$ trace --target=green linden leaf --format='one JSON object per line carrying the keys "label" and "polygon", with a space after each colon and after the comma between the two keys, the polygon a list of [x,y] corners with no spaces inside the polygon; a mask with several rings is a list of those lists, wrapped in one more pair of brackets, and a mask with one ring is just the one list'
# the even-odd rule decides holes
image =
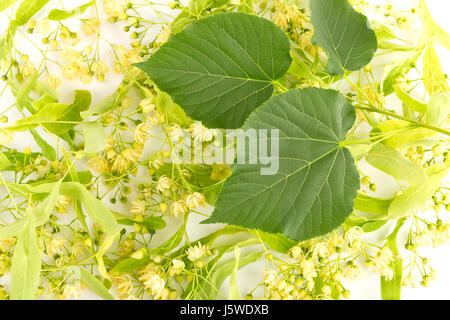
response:
{"label": "green linden leaf", "polygon": [[66,10],[54,9],[49,12],[48,19],[51,20],[56,21],[60,21],[79,15],[84,13],[90,6],[94,5],[95,1],[93,1],[83,5],[71,10]]}
{"label": "green linden leaf", "polygon": [[330,232],[341,224],[352,211],[359,184],[359,177],[351,153],[342,146],[347,132],[353,125],[355,118],[355,110],[338,91],[313,88],[298,89],[273,97],[254,112],[246,122],[243,129],[279,129],[279,171],[273,175],[260,175],[262,164],[248,165],[234,165],[233,173],[224,184],[212,216],[202,223],[227,223],[272,233],[281,233],[294,240],[301,241]]}
{"label": "green linden leaf", "polygon": [[11,300],[34,300],[36,296],[36,292],[38,288],[41,269],[41,258],[36,236],[34,221],[32,212],[30,212],[26,218],[26,222],[18,236],[17,243],[12,260],[11,275],[12,275],[11,286]]}
{"label": "green linden leaf", "polygon": [[182,107],[190,118],[201,121],[206,127],[227,128],[239,128],[254,109],[271,97],[273,90],[273,81],[283,76],[290,66],[289,41],[283,31],[268,20],[243,13],[222,13],[200,20],[189,25],[181,32],[173,36],[149,60],[136,65],[146,72],[159,89],[168,93],[176,104]]}
{"label": "green linden leaf", "polygon": [[343,75],[345,70],[357,71],[369,63],[372,59],[377,47],[377,39],[374,31],[368,27],[368,21],[365,16],[355,11],[347,0],[315,0],[310,2],[311,16],[311,22],[314,28],[313,43],[320,46],[325,49],[328,55],[329,59],[327,67],[327,72],[332,75]]}

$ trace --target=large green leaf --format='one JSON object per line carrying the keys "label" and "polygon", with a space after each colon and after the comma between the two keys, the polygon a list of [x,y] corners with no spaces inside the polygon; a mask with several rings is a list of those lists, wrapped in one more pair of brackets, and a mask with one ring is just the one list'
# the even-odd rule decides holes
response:
{"label": "large green leaf", "polygon": [[13,255],[11,273],[12,271],[11,290],[11,299],[16,300],[31,300],[35,299],[37,287],[38,289],[41,267],[41,259],[36,237],[34,222],[33,213],[29,211],[26,222],[18,236],[17,244]]}
{"label": "large green leaf", "polygon": [[314,28],[313,43],[325,49],[328,55],[329,59],[327,67],[327,72],[333,75],[343,75],[345,70],[350,70],[355,71],[360,69],[370,62],[377,48],[377,39],[374,31],[368,27],[368,21],[365,16],[355,11],[347,0],[315,0],[310,2],[311,16],[311,21]]}
{"label": "large green leaf", "polygon": [[181,32],[175,35],[147,61],[136,65],[145,71],[161,90],[169,93],[175,103],[181,106],[189,117],[202,121],[205,126],[224,128],[239,128],[255,108],[271,97],[273,90],[273,81],[281,77],[288,69],[291,62],[288,39],[282,30],[266,19],[242,13],[222,13],[200,20],[189,25]]}
{"label": "large green leaf", "polygon": [[355,110],[338,91],[313,88],[299,89],[273,97],[250,116],[243,128],[268,129],[279,129],[279,171],[273,175],[260,175],[261,165],[234,165],[233,173],[224,184],[213,214],[205,223],[215,223],[222,222],[251,228],[255,228],[271,233],[281,233],[294,240],[300,241],[330,232],[341,224],[352,211],[354,199],[359,188],[358,174],[351,153],[341,145],[347,132],[353,125],[355,118]]}

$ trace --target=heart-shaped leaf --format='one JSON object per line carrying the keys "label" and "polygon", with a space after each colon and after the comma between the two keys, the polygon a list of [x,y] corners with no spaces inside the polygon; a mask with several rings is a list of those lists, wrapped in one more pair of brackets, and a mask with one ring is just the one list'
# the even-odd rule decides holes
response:
{"label": "heart-shaped leaf", "polygon": [[160,89],[168,93],[176,103],[182,107],[190,118],[201,121],[206,127],[229,128],[239,128],[254,109],[272,96],[273,88],[273,81],[283,76],[291,63],[289,52],[289,40],[281,29],[266,19],[242,13],[222,13],[203,19],[189,25],[181,32],[175,35],[148,60],[136,66],[144,70]]}
{"label": "heart-shaped leaf", "polygon": [[327,68],[327,72],[333,75],[343,75],[345,70],[350,70],[355,71],[360,69],[370,62],[377,48],[377,41],[375,33],[372,29],[368,27],[368,21],[365,16],[355,11],[347,0],[315,0],[310,2],[311,16],[311,21],[314,28],[313,42],[326,50],[329,58]]}
{"label": "heart-shaped leaf", "polygon": [[354,199],[359,188],[359,177],[351,154],[342,144],[347,132],[353,125],[355,118],[355,110],[338,91],[314,88],[298,89],[273,97],[254,112],[246,122],[244,129],[279,129],[279,171],[273,175],[260,175],[261,165],[234,165],[233,173],[225,183],[217,201],[213,215],[204,223],[215,223],[222,222],[250,228],[255,228],[272,233],[281,233],[294,240],[300,241],[327,233],[339,226],[352,211]]}

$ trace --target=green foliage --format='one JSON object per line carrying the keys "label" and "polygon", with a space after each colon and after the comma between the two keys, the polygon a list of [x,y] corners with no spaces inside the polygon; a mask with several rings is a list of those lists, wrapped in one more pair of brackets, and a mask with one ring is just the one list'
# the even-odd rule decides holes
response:
{"label": "green foliage", "polygon": [[220,288],[224,281],[232,274],[234,270],[238,270],[251,263],[256,261],[261,258],[263,252],[256,252],[245,255],[240,256],[238,260],[234,259],[227,260],[217,265],[214,270],[210,276],[211,280],[204,284],[204,287],[202,288],[204,299],[216,299]]}
{"label": "green foliage", "polygon": [[67,132],[77,125],[82,119],[80,115],[80,112],[87,110],[91,102],[91,95],[89,91],[81,90],[76,90],[75,95],[74,102],[70,105],[53,102],[45,104],[41,109],[34,114],[26,118],[18,120],[14,125],[8,127],[9,130],[20,131],[26,131],[37,127],[41,125],[48,129],[51,132],[57,134],[62,134]]}
{"label": "green foliage", "polygon": [[81,184],[76,182],[66,182],[61,185],[61,193],[68,196],[80,201],[84,206],[86,210],[87,215],[93,220],[99,223],[102,227],[107,235],[114,236],[120,231],[119,226],[114,216],[108,208],[104,205],[102,201],[98,199]]}
{"label": "green foliage", "polygon": [[418,50],[410,53],[405,57],[401,59],[399,59],[387,69],[385,69],[385,74],[384,79],[382,85],[383,90],[383,94],[387,96],[388,95],[394,92],[394,86],[398,77],[402,75],[406,75],[415,65],[417,61],[422,54],[422,50]]}
{"label": "green foliage", "polygon": [[293,247],[297,242],[291,240],[282,234],[273,234],[265,232],[258,230],[253,230],[255,231],[251,231],[257,238],[261,239],[261,241],[271,249],[281,253],[287,253],[289,249]]}
{"label": "green foliage", "polygon": [[1,151],[0,153],[0,170],[3,170],[11,165],[11,163],[6,155],[4,155]]}
{"label": "green foliage", "polygon": [[419,127],[412,125],[407,121],[403,120],[399,120],[391,119],[383,122],[379,124],[377,128],[382,132],[388,134],[388,138],[382,141],[385,144],[393,148],[398,148],[404,146],[412,145],[416,145],[424,142],[435,136],[436,136],[436,132],[427,128]]}
{"label": "green foliage", "polygon": [[[265,19],[241,13],[227,13],[212,16],[192,23],[181,32],[175,35],[147,61],[136,65],[145,71],[161,90],[169,93],[175,103],[181,106],[189,117],[195,120],[201,120],[206,127],[239,128],[252,111],[270,97],[273,91],[273,81],[284,75],[291,62],[288,39],[280,29]],[[272,48],[271,53],[266,52],[268,47]]]}
{"label": "green foliage", "polygon": [[398,98],[408,107],[415,111],[423,114],[427,112],[427,105],[423,103],[418,101],[412,97],[399,86],[395,84],[394,89],[394,90]]}
{"label": "green foliage", "polygon": [[355,11],[347,0],[316,0],[310,2],[310,7],[312,14],[311,22],[314,28],[314,33],[313,42],[326,50],[329,58],[327,68],[327,72],[332,75],[343,75],[345,70],[359,70],[371,61],[377,48],[377,39],[374,31],[368,27],[368,21],[365,16]]}
{"label": "green foliage", "polygon": [[136,270],[137,269],[145,267],[151,260],[148,253],[141,259],[127,258],[122,260],[118,263],[112,268],[112,272],[115,273],[120,274]]}
{"label": "green foliage", "polygon": [[397,257],[399,254],[397,243],[397,239],[398,233],[404,223],[404,220],[400,219],[392,233],[387,237],[387,246],[392,252],[395,256],[395,260],[393,263],[393,274],[392,279],[388,280],[383,276],[380,278],[381,290],[381,296],[383,300],[400,300],[401,296],[403,265],[402,259]]}
{"label": "green foliage", "polygon": [[41,261],[40,253],[37,242],[33,214],[31,210],[26,217],[26,221],[18,236],[17,243],[12,261],[12,268],[11,295],[11,299],[16,300],[31,300],[35,299],[38,286],[40,281]]}
{"label": "green foliage", "polygon": [[80,280],[91,290],[96,294],[105,300],[114,300],[114,298],[100,281],[93,275],[84,268],[80,267],[78,267],[78,268],[80,275]]}
{"label": "green foliage", "polygon": [[88,122],[83,124],[83,131],[85,142],[84,152],[88,154],[95,154],[100,152],[105,149],[106,141],[106,135],[102,124],[97,122]]}
{"label": "green foliage", "polygon": [[392,176],[396,179],[406,181],[412,184],[419,185],[425,183],[427,180],[427,176],[423,167],[413,163],[405,157],[398,151],[388,146],[381,144],[375,144],[366,156],[368,163],[380,170]]}
{"label": "green foliage", "polygon": [[155,104],[157,108],[166,114],[169,122],[178,124],[182,127],[188,127],[194,121],[189,118],[181,107],[174,103],[168,94],[160,90],[156,89],[157,95],[155,100]]}
{"label": "green foliage", "polygon": [[440,64],[440,60],[435,50],[432,46],[428,46],[425,50],[423,58],[423,82],[426,89],[430,95],[431,95],[437,92],[443,92],[448,90],[446,82],[446,78],[444,73]]}
{"label": "green foliage", "polygon": [[431,95],[430,101],[427,108],[426,117],[426,122],[429,124],[440,126],[447,120],[450,112],[450,92],[445,92],[441,93],[439,92]]}
{"label": "green foliage", "polygon": [[87,9],[95,3],[96,2],[90,2],[86,4],[75,8],[75,9],[70,10],[66,10],[54,9],[50,11],[48,15],[48,19],[51,20],[58,21],[65,20],[72,17],[83,14]]}
{"label": "green foliage", "polygon": [[0,0],[0,12],[5,10],[9,7],[16,3],[18,1],[16,0]]}
{"label": "green foliage", "polygon": [[50,1],[48,0],[23,0],[20,5],[16,11],[15,20],[12,21],[13,28],[16,28],[24,25],[39,11]]}
{"label": "green foliage", "polygon": [[449,167],[448,165],[433,165],[427,169],[428,180],[424,183],[420,185],[411,185],[401,194],[394,198],[389,208],[388,214],[390,218],[401,218],[410,215],[414,210],[422,208],[435,192],[438,188],[443,178],[444,178],[448,175]]}
{"label": "green foliage", "polygon": [[[217,201],[213,215],[203,223],[223,222],[250,228],[257,228],[270,233],[281,233],[294,240],[301,241],[330,232],[341,224],[353,209],[353,201],[359,188],[358,174],[349,151],[342,144],[347,132],[352,126],[355,119],[355,112],[352,106],[346,102],[345,98],[336,91],[312,88],[294,90],[272,98],[254,112],[246,122],[244,128],[265,129],[278,128],[280,132],[279,158],[280,160],[278,174],[261,176],[261,165],[235,165],[231,176],[225,183]],[[343,186],[342,181],[347,181]]]}
{"label": "green foliage", "polygon": [[[45,197],[45,198],[35,210],[32,215],[33,222],[32,223],[35,228],[43,225],[48,222],[48,220],[57,201],[60,193],[61,180],[53,186],[52,190],[49,195]],[[0,239],[6,239],[11,237],[18,236],[23,229],[27,222],[28,217],[23,219],[18,220],[0,229]]]}
{"label": "green foliage", "polygon": [[[382,299],[400,299],[403,272],[419,267],[425,286],[433,271],[416,252],[421,233],[428,232],[439,242],[449,226],[440,220],[440,208],[449,208],[445,179],[449,174],[448,131],[449,100],[447,80],[433,45],[450,46],[449,35],[433,21],[424,0],[420,0],[418,12],[424,25],[418,44],[402,38],[394,25],[371,21],[354,9],[348,0],[310,0],[310,11],[300,3],[259,0],[195,0],[167,3],[178,15],[171,24],[151,3],[118,6],[106,14],[110,23],[125,19],[123,32],[131,32],[131,51],[99,34],[95,39],[96,50],[71,51],[62,62],[47,55],[53,51],[64,53],[63,48],[79,40],[71,21],[81,22],[87,37],[102,20],[102,6],[88,11],[94,0],[68,10],[52,8],[38,15],[48,0],[24,0],[12,10],[11,21],[0,42],[3,78],[16,100],[1,113],[0,183],[4,194],[0,227],[0,278],[12,266],[11,299],[34,299],[42,288],[59,298],[77,294],[78,279],[102,299],[112,300],[111,288],[122,298],[152,298],[218,299],[222,284],[229,278],[228,299],[240,299],[244,296],[237,277],[241,268],[264,257],[266,264],[263,280],[257,286],[264,286],[264,299],[349,298],[340,276],[357,272],[354,260],[360,257],[380,273]],[[199,137],[192,125],[198,119],[209,128],[267,129],[272,136],[264,142],[279,141],[279,168],[269,173],[262,155],[247,154],[247,159],[256,158],[259,164],[190,164],[170,163],[170,150],[181,133]],[[49,64],[72,68],[76,78],[85,82],[106,80],[107,72],[102,60],[103,40],[111,47],[115,70],[125,77],[115,91],[91,107],[91,92],[77,89],[72,104],[61,103],[54,87],[59,87],[58,74],[49,75]],[[195,206],[215,205],[212,215],[202,223],[227,223],[223,227],[192,241],[188,222],[193,215],[208,216]],[[400,191],[379,199],[376,185],[362,160],[398,181]],[[43,60],[39,67],[26,51],[15,48],[16,31],[42,52]],[[59,27],[42,37],[42,46],[33,42],[42,26],[33,21],[45,16]],[[403,238],[397,237],[406,220],[410,228],[406,248],[421,259],[401,257]],[[9,144],[15,131],[23,131],[39,148]],[[403,12],[379,7],[390,21],[405,29]],[[393,53],[380,78],[378,61],[367,67],[377,49],[384,58]],[[395,110],[386,96],[393,92],[402,103],[402,112]],[[382,236],[376,243],[366,241],[362,235],[379,230]],[[147,33],[156,24],[163,26],[160,34],[148,42]],[[159,22],[142,17],[140,11],[150,6]],[[419,65],[423,61],[423,74],[413,79],[407,75]],[[23,117],[11,126],[9,112],[14,108]],[[14,5],[14,0],[0,0],[0,11]],[[423,84],[428,94],[416,99],[417,86]],[[430,206],[435,210],[429,218],[422,208]],[[68,212],[70,217],[63,223],[60,214]],[[134,103],[136,93],[146,101]],[[0,299],[5,297],[5,289],[0,285]],[[279,129],[280,139],[273,133],[269,129]],[[211,160],[203,146],[203,159]],[[137,64],[139,71],[130,62],[148,60]],[[353,2],[358,11],[367,11]]]}
{"label": "green foliage", "polygon": [[393,199],[381,199],[372,197],[359,193],[358,194],[354,203],[354,209],[363,212],[371,213],[379,216],[383,217],[387,216],[389,207]]}

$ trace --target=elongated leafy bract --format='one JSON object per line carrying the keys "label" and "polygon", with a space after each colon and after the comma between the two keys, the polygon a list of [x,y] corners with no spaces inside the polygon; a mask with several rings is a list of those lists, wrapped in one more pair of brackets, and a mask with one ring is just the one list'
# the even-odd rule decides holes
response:
{"label": "elongated leafy bract", "polygon": [[399,180],[403,180],[413,184],[419,185],[425,183],[427,180],[427,176],[423,167],[412,162],[395,149],[380,143],[374,145],[366,157],[366,160],[374,167],[390,175]]}
{"label": "elongated leafy bract", "polygon": [[54,9],[49,12],[48,19],[50,20],[59,21],[67,19],[81,14],[85,12],[88,8],[94,4],[94,2],[90,2],[86,4],[78,7],[71,10],[66,10]]}
{"label": "elongated leafy bract", "polygon": [[329,59],[327,67],[327,72],[333,75],[343,75],[345,70],[350,70],[355,71],[360,69],[370,62],[377,48],[377,39],[374,31],[368,27],[368,21],[366,17],[354,10],[347,0],[315,0],[310,2],[311,15],[311,19],[314,29],[314,33],[313,42],[325,49],[328,55]]}
{"label": "elongated leafy bract", "polygon": [[29,20],[49,2],[49,0],[24,0],[20,5],[16,11],[15,20],[12,21],[13,27],[13,28],[25,25]]}
{"label": "elongated leafy bract", "polygon": [[35,299],[36,293],[39,283],[41,264],[41,259],[36,237],[34,222],[33,213],[29,212],[22,230],[18,237],[17,244],[13,255],[11,273],[12,271],[11,290],[11,299],[16,300],[31,300]]}

